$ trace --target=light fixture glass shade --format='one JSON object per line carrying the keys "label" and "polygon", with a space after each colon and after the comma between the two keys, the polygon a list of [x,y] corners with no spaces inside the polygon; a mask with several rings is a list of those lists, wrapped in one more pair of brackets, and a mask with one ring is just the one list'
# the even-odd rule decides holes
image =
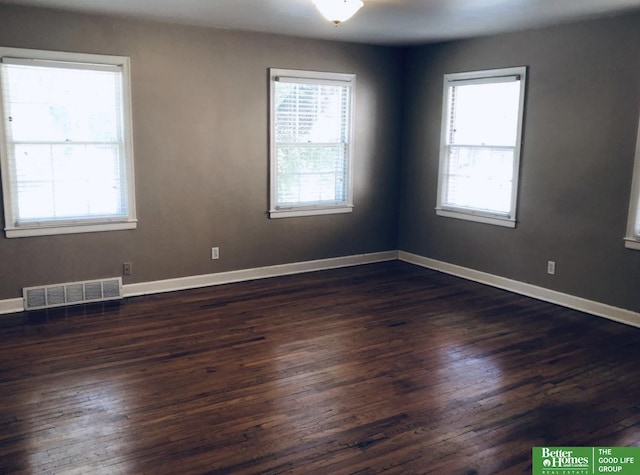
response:
{"label": "light fixture glass shade", "polygon": [[326,19],[336,24],[336,25],[349,19],[363,6],[363,2],[360,0],[312,0],[315,6]]}

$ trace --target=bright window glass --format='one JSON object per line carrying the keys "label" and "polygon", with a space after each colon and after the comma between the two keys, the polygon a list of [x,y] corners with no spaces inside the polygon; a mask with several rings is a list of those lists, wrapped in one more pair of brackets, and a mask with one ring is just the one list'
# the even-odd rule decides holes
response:
{"label": "bright window glass", "polygon": [[437,211],[441,215],[487,222],[511,227],[515,225],[515,199],[517,191],[517,181],[526,68],[513,68],[506,70],[497,70],[472,73],[451,74],[445,76],[443,122]]}
{"label": "bright window glass", "polygon": [[355,78],[351,75],[284,70],[271,70],[272,91],[271,176],[271,217],[283,217],[351,211],[352,203],[351,171],[352,167],[352,125],[353,91]]}
{"label": "bright window glass", "polygon": [[[3,124],[3,187],[7,237],[131,228],[135,226],[135,212],[133,190],[133,168],[128,97],[128,72],[126,58],[101,57],[23,50],[4,51],[1,68]],[[86,60],[109,61],[95,64]]]}

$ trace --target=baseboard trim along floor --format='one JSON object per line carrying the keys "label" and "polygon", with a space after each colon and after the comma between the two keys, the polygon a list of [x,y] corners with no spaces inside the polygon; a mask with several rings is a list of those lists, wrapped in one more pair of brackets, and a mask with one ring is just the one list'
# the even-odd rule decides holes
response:
{"label": "baseboard trim along floor", "polygon": [[339,268],[386,261],[396,260],[398,254],[396,250],[390,251],[356,255],[325,259],[278,265],[224,272],[141,283],[123,285],[124,297],[130,297],[172,291],[191,289],[266,278]]}
{"label": "baseboard trim along floor", "polygon": [[399,260],[480,283],[569,308],[629,325],[640,328],[640,314],[629,310],[574,296],[533,285],[463,267],[402,251],[398,251]]}
{"label": "baseboard trim along floor", "polygon": [[[525,283],[440,261],[403,251],[393,251],[380,252],[347,256],[247,269],[139,283],[127,284],[123,286],[123,297],[130,297],[219,285],[287,275],[361,265],[394,260],[398,260],[512,292],[612,320],[621,323],[640,328],[640,313]],[[24,303],[22,298],[0,300],[0,315],[24,311]]]}

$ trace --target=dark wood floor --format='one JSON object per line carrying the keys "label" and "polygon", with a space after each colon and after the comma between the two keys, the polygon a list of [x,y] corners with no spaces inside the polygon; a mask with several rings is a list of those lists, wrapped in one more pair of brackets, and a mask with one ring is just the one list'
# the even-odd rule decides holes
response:
{"label": "dark wood floor", "polygon": [[78,307],[54,312],[0,316],[0,473],[128,474],[255,473],[335,474],[412,473],[461,474],[530,474],[532,446],[640,446],[640,330],[402,263],[392,262],[131,299],[112,306]]}

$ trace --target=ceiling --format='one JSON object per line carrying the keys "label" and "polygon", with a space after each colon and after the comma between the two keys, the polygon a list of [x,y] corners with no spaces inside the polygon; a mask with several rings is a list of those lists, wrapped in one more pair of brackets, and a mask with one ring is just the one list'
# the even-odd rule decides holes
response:
{"label": "ceiling", "polygon": [[272,33],[303,37],[377,44],[402,45],[433,42],[534,28],[574,21],[593,17],[612,15],[640,9],[640,0],[363,0],[365,5],[353,18],[337,27],[323,19],[309,0],[0,0],[0,3],[30,5],[97,13],[103,13],[159,20],[185,24]]}

